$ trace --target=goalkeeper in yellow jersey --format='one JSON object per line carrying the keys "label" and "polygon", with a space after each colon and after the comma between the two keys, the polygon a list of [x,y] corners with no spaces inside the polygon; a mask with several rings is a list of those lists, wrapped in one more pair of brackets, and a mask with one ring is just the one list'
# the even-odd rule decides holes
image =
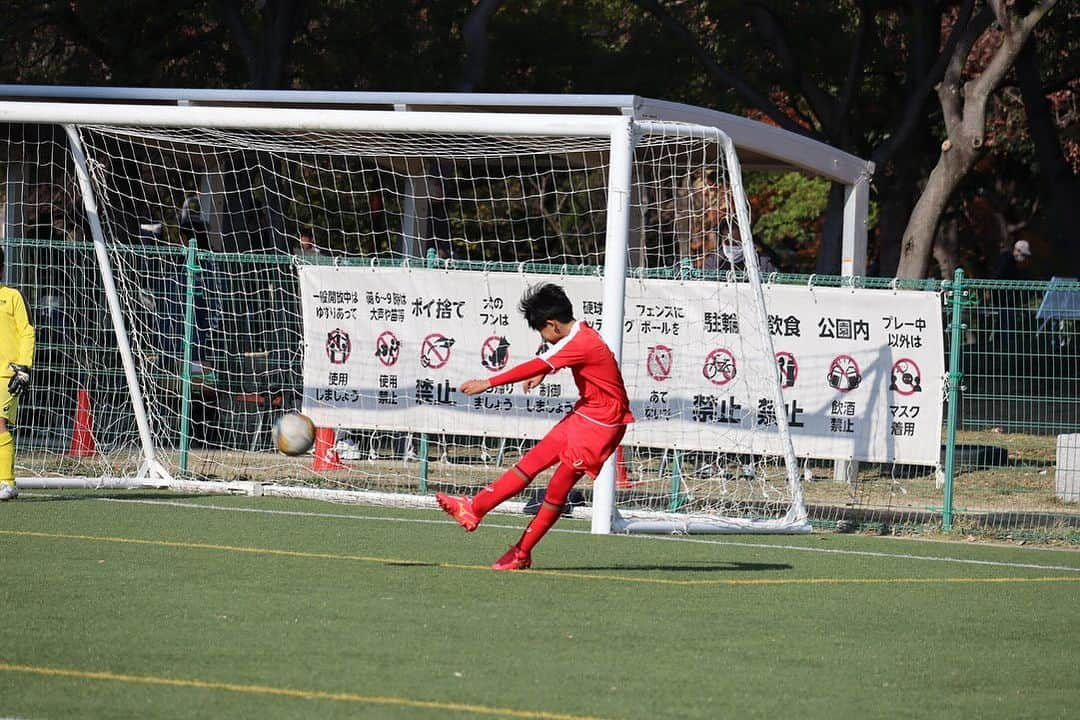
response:
{"label": "goalkeeper in yellow jersey", "polygon": [[0,248],[0,501],[12,500],[18,495],[14,475],[14,442],[10,431],[16,418],[17,400],[29,388],[35,336],[34,328],[29,321],[24,300],[19,291],[4,285],[2,281],[5,261],[3,248]]}

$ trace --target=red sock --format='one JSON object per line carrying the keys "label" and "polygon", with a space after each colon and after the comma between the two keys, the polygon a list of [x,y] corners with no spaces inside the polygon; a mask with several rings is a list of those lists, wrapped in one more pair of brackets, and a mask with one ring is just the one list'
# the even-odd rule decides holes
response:
{"label": "red sock", "polygon": [[529,524],[517,544],[518,548],[526,553],[530,553],[532,549],[555,523],[561,515],[562,506],[555,507],[544,502],[540,507],[535,517]]}
{"label": "red sock", "polygon": [[494,482],[479,492],[471,501],[474,512],[481,517],[485,515],[504,501],[519,493],[530,483],[532,479],[523,479],[514,468],[508,470]]}
{"label": "red sock", "polygon": [[541,505],[535,518],[530,522],[517,545],[524,552],[529,553],[561,516],[562,511],[570,490],[583,473],[569,465],[561,464],[556,470],[549,482],[544,501]]}

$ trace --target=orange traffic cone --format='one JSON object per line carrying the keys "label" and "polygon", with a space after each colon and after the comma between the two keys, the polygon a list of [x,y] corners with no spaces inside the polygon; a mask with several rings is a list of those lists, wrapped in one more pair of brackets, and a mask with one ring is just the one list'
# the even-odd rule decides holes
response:
{"label": "orange traffic cone", "polygon": [[331,428],[316,428],[313,470],[340,470],[348,468],[341,462],[336,449],[336,431]]}
{"label": "orange traffic cone", "polygon": [[93,419],[91,411],[89,392],[81,387],[77,394],[77,400],[73,431],[69,452],[69,457],[86,457],[93,456],[96,452],[96,444],[93,434]]}

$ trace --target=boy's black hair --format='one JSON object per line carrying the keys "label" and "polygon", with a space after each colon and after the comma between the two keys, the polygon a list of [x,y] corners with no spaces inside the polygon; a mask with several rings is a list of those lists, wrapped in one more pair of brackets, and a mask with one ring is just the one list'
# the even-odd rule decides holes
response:
{"label": "boy's black hair", "polygon": [[524,293],[519,304],[519,309],[525,318],[530,328],[538,331],[544,327],[549,319],[561,322],[569,322],[574,320],[573,305],[561,286],[550,283],[541,283],[532,286]]}

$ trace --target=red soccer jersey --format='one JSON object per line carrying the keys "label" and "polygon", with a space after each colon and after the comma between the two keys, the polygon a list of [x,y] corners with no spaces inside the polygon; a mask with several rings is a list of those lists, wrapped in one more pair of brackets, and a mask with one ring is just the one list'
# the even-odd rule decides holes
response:
{"label": "red soccer jersey", "polygon": [[599,424],[610,426],[629,424],[634,421],[622,375],[613,354],[596,330],[583,321],[576,321],[567,336],[538,356],[543,361],[554,371],[567,367],[571,369],[580,397],[574,408],[575,412]]}

